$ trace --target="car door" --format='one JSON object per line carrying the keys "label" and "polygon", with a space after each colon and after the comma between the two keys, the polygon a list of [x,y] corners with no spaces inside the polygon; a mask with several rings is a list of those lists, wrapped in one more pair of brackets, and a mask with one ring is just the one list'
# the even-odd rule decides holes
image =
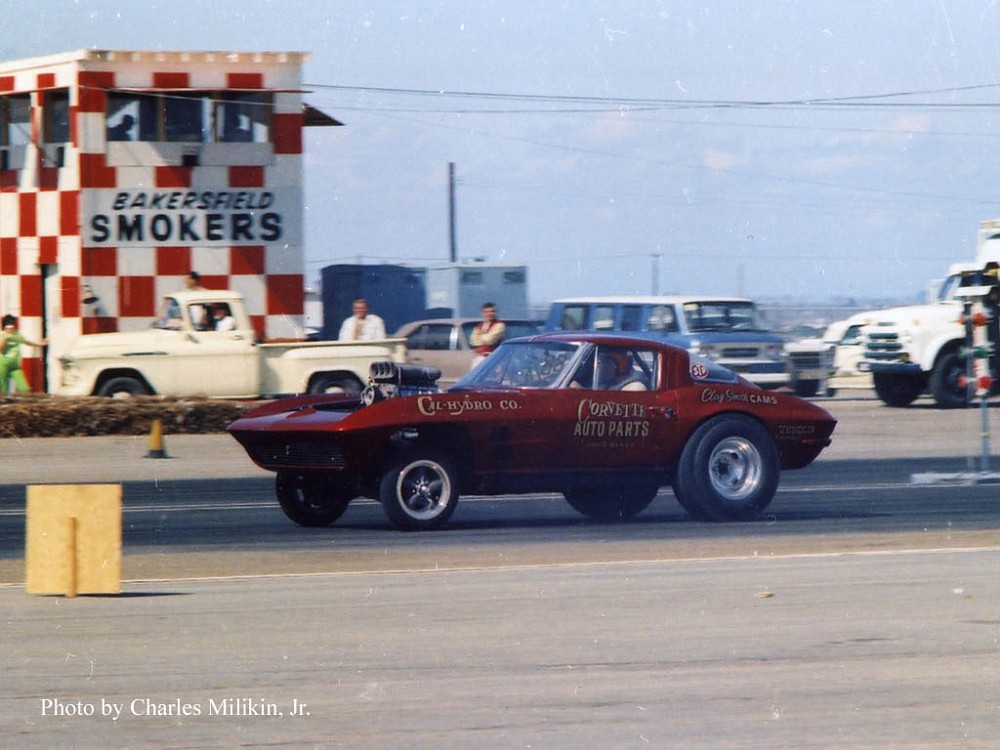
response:
{"label": "car door", "polygon": [[432,321],[421,324],[407,336],[407,356],[410,363],[422,366],[438,368],[441,372],[441,381],[446,384],[453,383],[468,371],[473,354],[467,350],[459,350],[457,336],[458,332],[456,323],[451,321]]}
{"label": "car door", "polygon": [[[157,393],[168,395],[204,394],[211,396],[244,397],[259,395],[261,357],[255,345],[253,330],[216,331],[212,330],[163,330],[160,334],[165,356],[159,357],[147,375]],[[190,309],[188,320],[205,315],[204,310]]]}
{"label": "car door", "polygon": [[[511,470],[550,473],[658,467],[664,467],[676,441],[676,421],[675,400],[664,382],[660,353],[654,348],[643,348],[637,351],[648,369],[640,374],[646,378],[645,390],[612,390],[594,386],[594,378],[579,377],[583,381],[561,389],[528,389],[512,394],[508,401],[511,408],[498,413],[499,422],[493,424],[494,433],[502,436]],[[596,351],[582,360],[581,367],[585,369],[596,357]],[[637,362],[635,374],[639,378],[640,370]]]}
{"label": "car door", "polygon": [[662,467],[676,438],[676,420],[675,403],[664,381],[662,359],[658,348],[634,347],[614,347],[628,362],[627,371],[620,373],[613,387],[594,376],[585,388],[569,391],[571,416],[562,430],[566,434],[565,462],[583,468]]}

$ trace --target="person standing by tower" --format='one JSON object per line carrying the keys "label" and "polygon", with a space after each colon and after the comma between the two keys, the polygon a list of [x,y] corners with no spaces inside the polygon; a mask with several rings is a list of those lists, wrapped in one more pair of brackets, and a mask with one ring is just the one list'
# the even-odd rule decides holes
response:
{"label": "person standing by tower", "polygon": [[16,317],[9,314],[3,317],[2,322],[3,330],[0,334],[0,388],[3,394],[9,393],[11,380],[17,393],[26,393],[30,390],[27,381],[21,366],[21,346],[28,346],[39,348],[46,346],[48,342],[44,339],[38,343],[27,340],[18,330]]}

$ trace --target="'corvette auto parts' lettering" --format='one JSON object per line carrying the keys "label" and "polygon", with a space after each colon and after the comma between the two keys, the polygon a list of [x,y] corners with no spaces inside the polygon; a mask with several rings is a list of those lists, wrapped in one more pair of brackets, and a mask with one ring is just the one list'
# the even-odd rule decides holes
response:
{"label": "'corvette auto parts' lettering", "polygon": [[580,402],[577,409],[577,421],[573,433],[574,437],[644,438],[649,436],[649,422],[645,420],[646,408],[643,404],[585,399]]}

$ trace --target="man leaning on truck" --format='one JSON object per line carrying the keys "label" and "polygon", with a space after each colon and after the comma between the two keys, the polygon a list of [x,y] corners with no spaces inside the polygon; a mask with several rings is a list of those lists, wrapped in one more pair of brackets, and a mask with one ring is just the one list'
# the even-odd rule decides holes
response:
{"label": "man leaning on truck", "polygon": [[353,302],[353,315],[345,320],[342,325],[337,339],[344,341],[360,341],[381,340],[386,338],[385,324],[379,316],[369,313],[367,301],[363,299],[358,299]]}

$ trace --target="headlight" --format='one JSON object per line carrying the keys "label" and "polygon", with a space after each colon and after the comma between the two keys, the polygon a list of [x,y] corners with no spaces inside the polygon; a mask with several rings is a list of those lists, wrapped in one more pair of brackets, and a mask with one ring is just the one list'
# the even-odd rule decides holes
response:
{"label": "headlight", "polygon": [[717,361],[720,356],[720,352],[715,347],[702,345],[696,345],[692,351],[695,354],[711,361]]}

